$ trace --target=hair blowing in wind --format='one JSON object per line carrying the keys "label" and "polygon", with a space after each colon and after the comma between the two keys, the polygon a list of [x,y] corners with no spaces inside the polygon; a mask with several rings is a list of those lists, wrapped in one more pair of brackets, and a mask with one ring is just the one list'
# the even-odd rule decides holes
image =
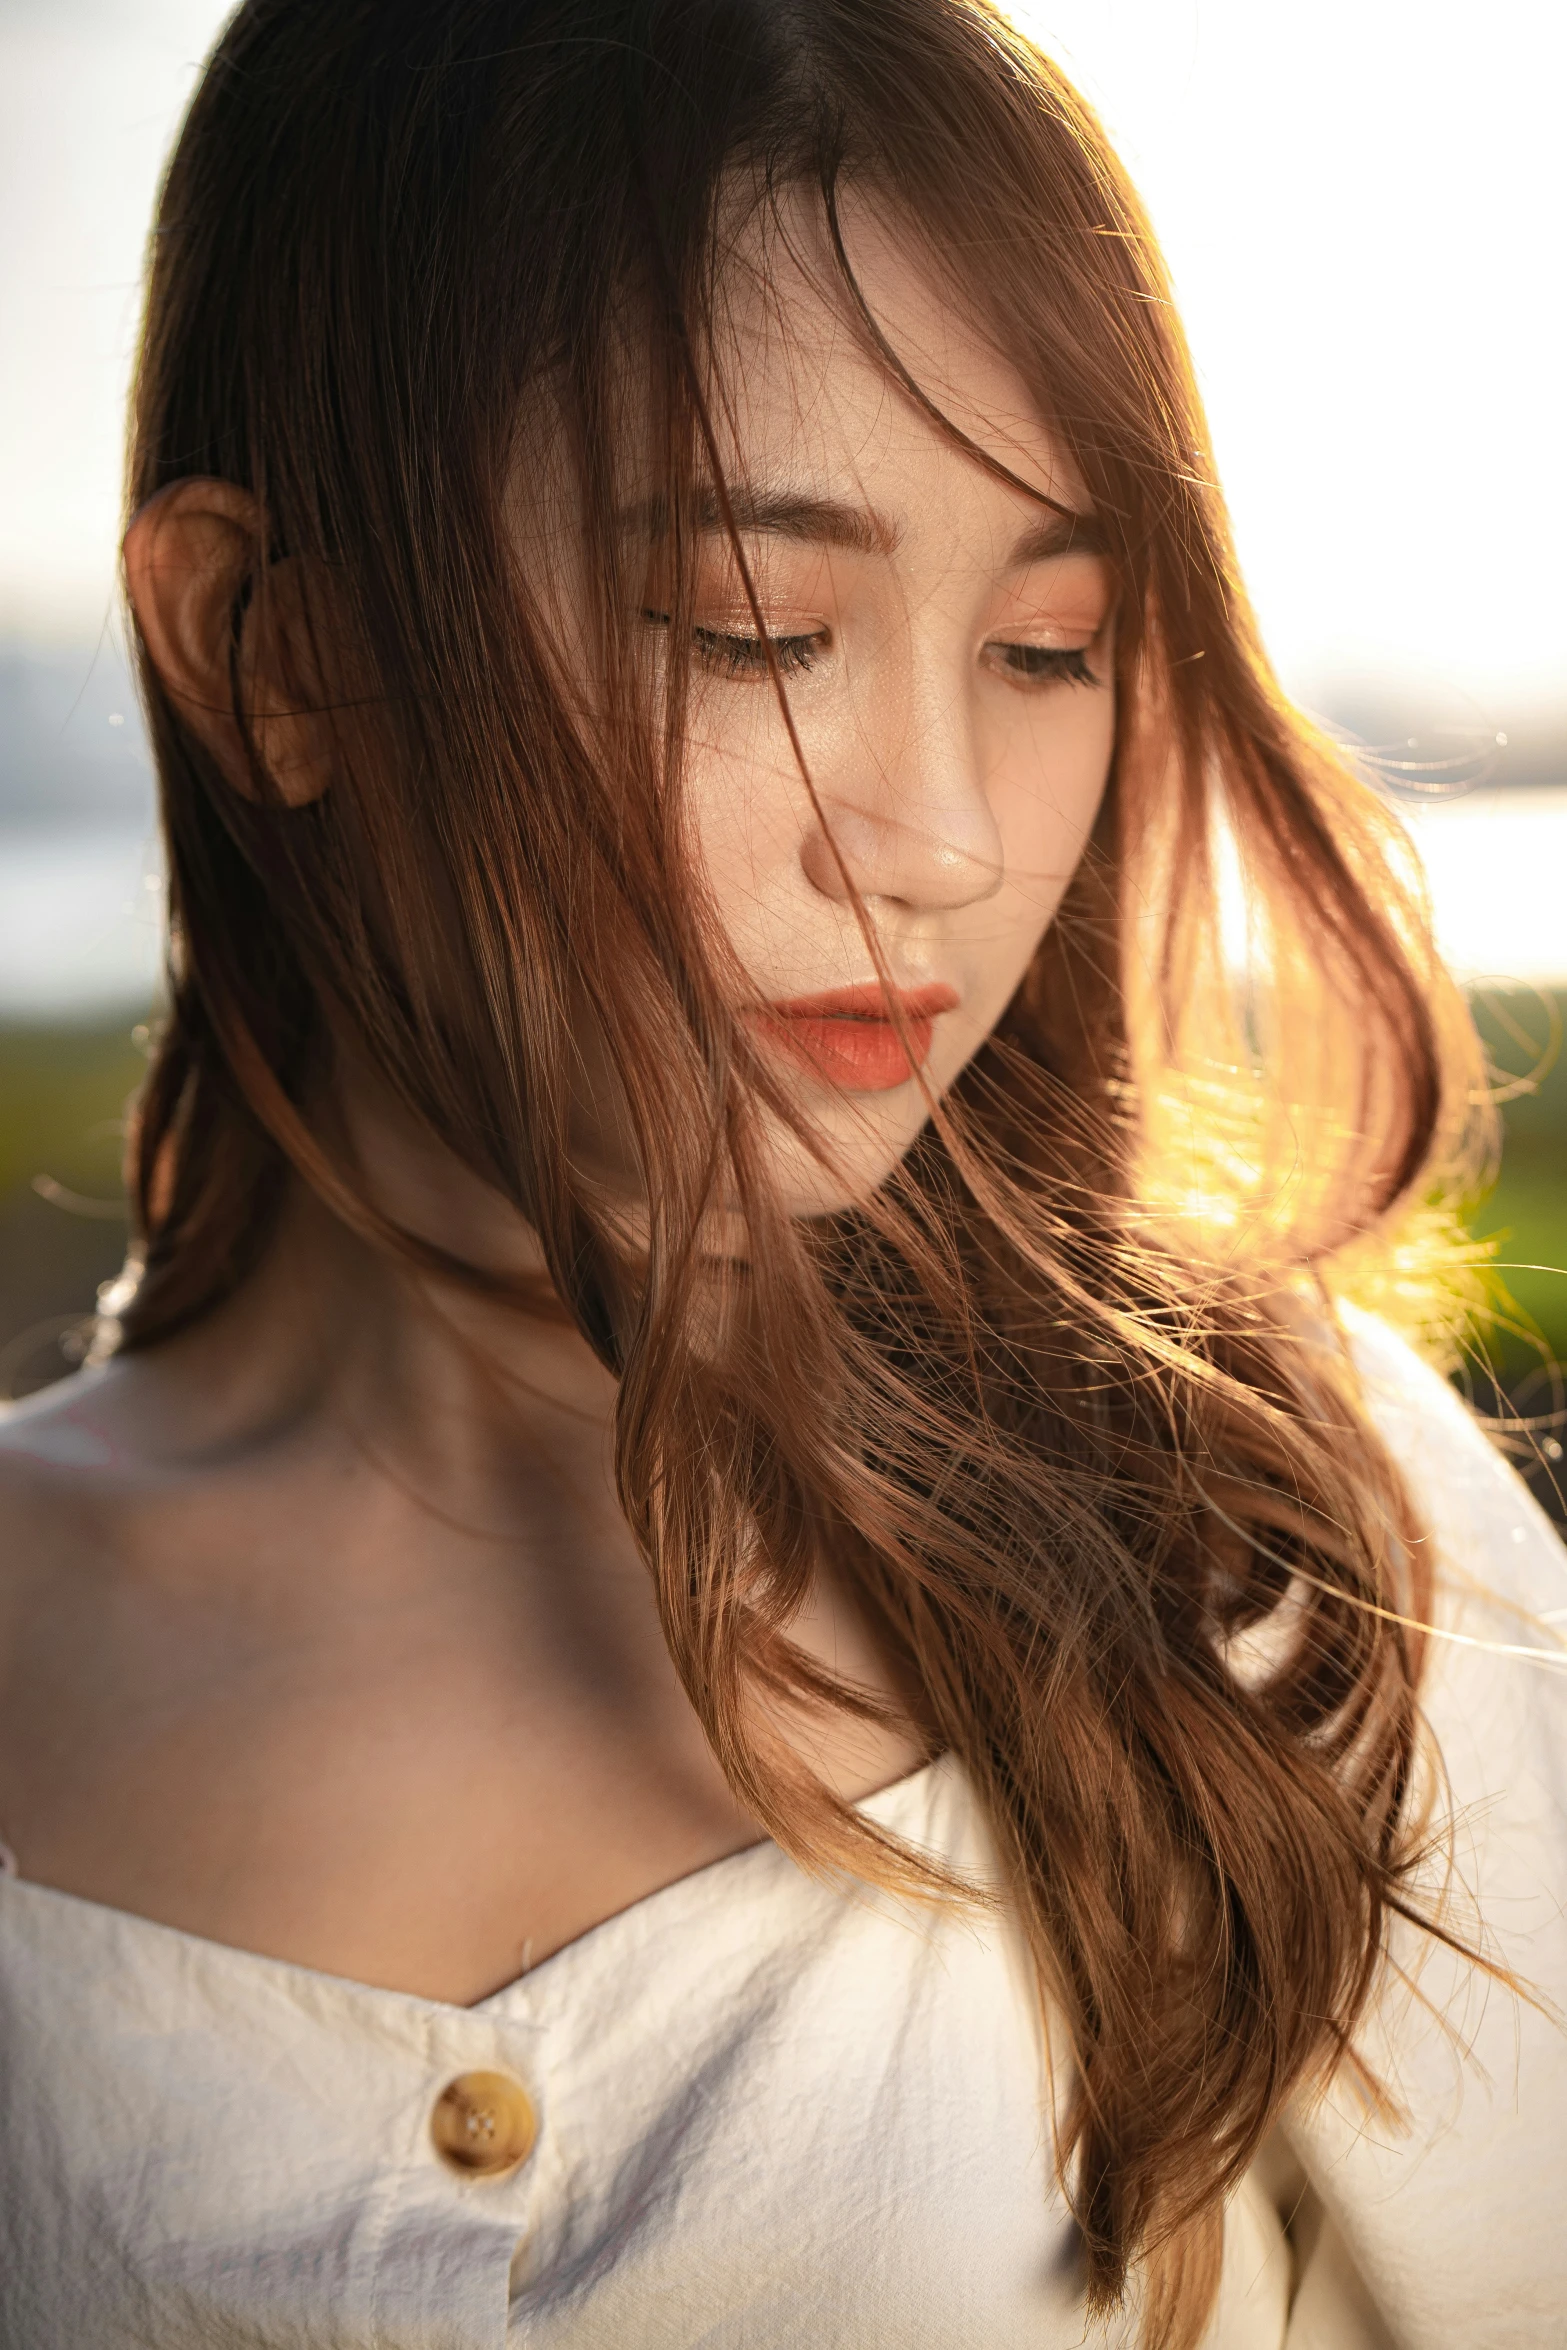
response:
{"label": "hair blowing in wind", "polygon": [[[975,0],[246,0],[193,106],[162,192],[135,406],[130,504],[195,473],[249,489],[262,517],[242,601],[266,604],[286,563],[308,616],[332,788],[303,808],[277,792],[237,651],[231,685],[253,749],[254,791],[237,793],[144,664],[170,859],[171,997],[130,1146],[137,1240],[106,1344],[146,1348],[211,1310],[255,1267],[293,1177],[410,1267],[494,1291],[498,1278],[391,1226],[320,1108],[335,1034],[538,1231],[549,1281],[515,1283],[517,1313],[569,1313],[618,1376],[617,1477],[682,1681],[739,1799],[802,1864],[955,1897],[765,1735],[756,1690],[852,1708],[874,1702],[803,1663],[788,1634],[817,1560],[831,1559],[885,1642],[922,1738],[958,1758],[984,1803],[1034,1968],[1059,2084],[1053,2123],[1096,2312],[1136,2292],[1149,2345],[1190,2344],[1212,2300],[1221,2209],[1287,2099],[1347,2054],[1416,1853],[1422,1538],[1329,1335],[1332,1270],[1473,1160],[1473,1045],[1374,797],[1289,707],[1268,672],[1236,573],[1187,357],[1145,219],[1093,116],[1045,58]],[[717,454],[735,360],[714,320],[739,216],[780,250],[787,204],[815,208],[847,321],[907,398],[922,386],[860,298],[837,218],[851,187],[903,222],[1014,370],[1086,486],[1117,584],[1119,729],[1109,791],[1089,850],[1007,1016],[873,1198],[803,1220],[773,1197],[756,1141],[759,1110],[795,1115],[746,1025],[682,827],[683,627],[653,691],[624,574],[628,447],[651,442],[670,612],[688,614],[699,513],[728,496]],[[647,1211],[632,1229],[572,1151],[573,1019],[586,1004],[623,1103]],[[559,526],[561,491],[588,588],[591,693],[577,687],[548,592],[518,552]],[[1222,817],[1251,888],[1252,949],[1242,986],[1224,946],[1214,848]]]}

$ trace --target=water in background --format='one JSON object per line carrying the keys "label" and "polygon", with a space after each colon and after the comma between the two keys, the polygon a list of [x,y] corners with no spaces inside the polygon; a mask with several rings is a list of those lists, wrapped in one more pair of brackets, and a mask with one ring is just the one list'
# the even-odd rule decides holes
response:
{"label": "water in background", "polygon": [[69,1367],[74,1333],[123,1258],[126,1230],[119,1178],[123,1107],[143,1067],[131,1030],[153,1003],[163,950],[152,776],[133,687],[119,649],[107,638],[97,649],[49,652],[0,645],[0,1394],[25,1391]]}
{"label": "water in background", "polygon": [[117,647],[107,638],[94,652],[38,652],[0,646],[0,1022],[29,1024],[112,1016],[146,1007],[152,999],[162,953],[160,883],[155,835],[153,778],[133,685]]}
{"label": "water in background", "polygon": [[[108,634],[96,649],[45,653],[0,645],[0,1393],[60,1372],[61,1347],[119,1263],[125,1233],[118,1185],[119,1111],[142,1067],[132,1033],[153,1008],[163,953],[152,775],[133,687],[119,649]],[[1567,1000],[1567,717],[1506,738],[1478,712],[1401,709],[1385,695],[1348,688],[1312,697],[1332,727],[1361,746],[1366,763],[1398,802],[1426,863],[1439,938],[1450,963],[1474,984],[1497,1058],[1521,1072],[1549,1051],[1558,989]],[[1567,1067],[1508,1112],[1507,1168],[1479,1229],[1506,1234],[1500,1253],[1523,1269],[1507,1277],[1522,1306],[1567,1359],[1567,1281],[1549,1269],[1567,1264]]]}
{"label": "water in background", "polygon": [[[163,951],[152,773],[133,684],[118,646],[108,631],[96,649],[45,652],[0,644],[0,1023],[15,1025],[140,1015],[152,1002]],[[1349,688],[1318,696],[1330,726],[1358,744],[1411,826],[1427,868],[1440,941],[1449,963],[1465,977],[1537,987],[1567,984],[1567,718],[1507,737],[1475,713],[1413,719],[1389,700]]]}

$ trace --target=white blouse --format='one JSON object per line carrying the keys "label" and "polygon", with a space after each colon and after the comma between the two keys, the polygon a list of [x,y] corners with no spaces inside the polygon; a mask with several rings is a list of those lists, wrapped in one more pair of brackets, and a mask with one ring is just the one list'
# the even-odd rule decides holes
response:
{"label": "white blouse", "polygon": [[[1136,2340],[1133,2317],[1085,2337],[1076,2234],[1052,2176],[1030,1984],[1007,1926],[817,1884],[764,1844],[654,1893],[470,2010],[376,1989],[226,1947],[9,1876],[0,1883],[0,2343],[4,2350],[913,2350],[1046,2350]],[[1402,2130],[1367,2118],[1347,2084],[1287,2125],[1231,2204],[1212,2350],[1540,2350],[1567,2342],[1567,2039],[1559,2020],[1401,1932],[1394,1957],[1419,1968],[1418,1996],[1391,1973],[1366,2044],[1407,2108]],[[1557,2004],[1567,2006],[1567,1681],[1525,1654],[1552,1639],[1518,1607],[1567,1621],[1567,1558],[1543,1517],[1449,1392],[1384,1330],[1356,1336],[1374,1407],[1441,1539],[1449,1639],[1436,1644],[1427,1699],[1453,1788],[1459,1877],[1485,1919],[1490,1948]],[[975,1878],[990,1866],[982,1818],[960,1772],[942,1760],[866,1802],[869,1815]]]}

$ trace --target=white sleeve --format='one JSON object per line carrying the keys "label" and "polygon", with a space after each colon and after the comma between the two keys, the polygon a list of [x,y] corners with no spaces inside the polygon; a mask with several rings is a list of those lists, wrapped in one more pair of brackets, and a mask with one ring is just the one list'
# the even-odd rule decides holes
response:
{"label": "white sleeve", "polygon": [[1400,2350],[1556,2350],[1567,2341],[1567,1759],[1567,1554],[1545,1515],[1448,1386],[1380,1323],[1344,1317],[1371,1414],[1405,1475],[1437,1546],[1438,1594],[1422,1699],[1446,1772],[1453,1855],[1448,1910],[1454,1925],[1528,1986],[1536,2006],[1396,1920],[1388,1977],[1362,2039],[1364,2054],[1408,2116],[1405,2130],[1369,2113],[1347,2078],[1287,2120],[1287,2135]]}

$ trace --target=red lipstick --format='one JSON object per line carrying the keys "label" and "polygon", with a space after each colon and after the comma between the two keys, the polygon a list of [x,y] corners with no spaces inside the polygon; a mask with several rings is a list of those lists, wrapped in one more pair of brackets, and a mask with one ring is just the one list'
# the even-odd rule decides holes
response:
{"label": "red lipstick", "polygon": [[904,1037],[894,1028],[887,991],[874,982],[768,1005],[757,1018],[760,1031],[821,1077],[844,1091],[871,1093],[890,1090],[908,1081],[929,1056],[935,1020],[960,1001],[954,988],[940,984],[890,992],[904,1023]]}

